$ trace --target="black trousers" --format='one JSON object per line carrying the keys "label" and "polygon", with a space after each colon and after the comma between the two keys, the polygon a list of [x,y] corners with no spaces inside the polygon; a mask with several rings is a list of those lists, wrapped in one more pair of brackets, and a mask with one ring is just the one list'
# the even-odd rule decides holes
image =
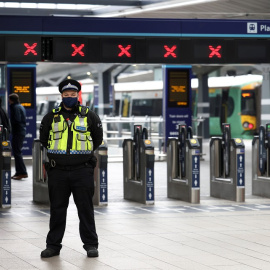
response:
{"label": "black trousers", "polygon": [[23,142],[25,137],[26,136],[22,135],[13,134],[11,143],[12,145],[12,149],[15,161],[15,165],[16,175],[26,175],[27,173],[26,167],[23,160],[22,153]]}
{"label": "black trousers", "polygon": [[50,204],[50,229],[46,239],[47,247],[59,251],[62,247],[61,243],[63,238],[66,226],[66,220],[67,210],[69,203],[69,198],[72,192],[77,209],[80,222],[79,228],[80,236],[86,250],[90,246],[98,247],[98,237],[96,231],[92,198],[94,194],[94,182],[93,173],[94,169],[90,167],[85,167],[74,170],[62,170],[54,168],[50,168],[48,171],[48,181]]}

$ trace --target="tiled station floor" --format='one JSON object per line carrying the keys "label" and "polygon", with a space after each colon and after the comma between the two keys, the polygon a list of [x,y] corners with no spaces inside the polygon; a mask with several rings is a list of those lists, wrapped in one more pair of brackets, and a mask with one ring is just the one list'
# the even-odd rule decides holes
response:
{"label": "tiled station floor", "polygon": [[[0,269],[53,269],[87,269],[96,270],[129,269],[208,270],[241,270],[270,269],[270,199],[263,198],[251,195],[251,141],[245,141],[246,153],[246,201],[242,203],[214,198],[210,197],[209,162],[209,142],[205,140],[203,148],[204,159],[201,163],[201,197],[200,204],[192,204],[167,198],[166,161],[155,161],[155,204],[150,206],[123,200],[123,163],[110,158],[108,165],[108,206],[95,207],[96,226],[99,237],[99,258],[88,258],[82,246],[78,230],[78,218],[76,209],[71,196],[66,231],[60,256],[47,259],[40,258],[40,252],[45,248],[45,244],[49,221],[49,209],[48,205],[33,204],[32,187],[32,160],[26,160],[29,178],[21,181],[12,180],[12,207],[8,209],[0,209]],[[117,150],[109,148],[109,155]],[[12,173],[14,173],[14,165],[12,161]]]}

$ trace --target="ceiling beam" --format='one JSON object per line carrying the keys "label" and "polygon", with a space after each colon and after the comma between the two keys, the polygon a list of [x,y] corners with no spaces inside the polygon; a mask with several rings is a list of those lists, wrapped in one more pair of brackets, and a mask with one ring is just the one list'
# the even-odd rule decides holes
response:
{"label": "ceiling beam", "polygon": [[24,16],[51,16],[55,15],[78,16],[88,16],[93,14],[94,13],[90,10],[78,10],[50,9],[35,9],[17,8],[0,8],[0,15],[8,15],[15,16],[19,15]]}
{"label": "ceiling beam", "polygon": [[[143,6],[151,4],[154,4],[162,2],[167,2],[164,0],[139,0],[135,1],[131,0],[85,0],[59,0],[55,1],[51,0],[50,1],[46,1],[46,4],[50,3],[69,4],[77,4],[92,5],[96,5],[101,6],[99,5],[112,6],[125,6],[129,7],[134,6]],[[27,0],[25,1],[20,1],[20,3],[38,3],[38,0]],[[18,2],[18,0],[7,0],[3,2]]]}

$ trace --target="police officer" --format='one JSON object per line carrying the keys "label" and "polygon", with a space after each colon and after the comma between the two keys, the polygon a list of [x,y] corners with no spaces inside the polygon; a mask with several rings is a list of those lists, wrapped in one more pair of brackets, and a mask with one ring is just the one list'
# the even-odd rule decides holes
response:
{"label": "police officer", "polygon": [[74,201],[76,205],[80,222],[79,229],[81,239],[84,244],[83,246],[87,253],[87,257],[98,257],[98,237],[96,231],[92,198],[94,194],[94,182],[93,175],[96,164],[96,159],[92,152],[102,143],[103,137],[102,125],[99,117],[87,107],[81,106],[78,100],[78,94],[81,89],[80,83],[75,80],[65,80],[59,84],[59,90],[61,94],[62,100],[61,104],[51,112],[44,116],[40,128],[40,141],[47,150],[49,161],[46,165],[46,169],[48,174],[48,183],[50,203],[50,229],[46,239],[47,248],[41,252],[41,257],[46,258],[59,255],[62,247],[61,243],[65,231],[67,210],[71,193],[73,194]]}

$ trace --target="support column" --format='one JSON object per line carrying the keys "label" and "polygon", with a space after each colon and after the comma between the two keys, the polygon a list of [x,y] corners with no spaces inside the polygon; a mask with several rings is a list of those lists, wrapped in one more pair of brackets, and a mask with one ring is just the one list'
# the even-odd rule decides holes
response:
{"label": "support column", "polygon": [[270,122],[270,65],[262,65],[261,69],[263,77],[262,87],[261,100],[261,125],[265,126],[266,124]]}
{"label": "support column", "polygon": [[198,101],[197,106],[198,110],[197,115],[198,121],[200,118],[205,120],[198,125],[198,136],[202,136],[205,139],[209,138],[209,119],[210,115],[209,111],[210,107],[209,99],[208,86],[208,74],[201,74],[199,75],[198,76],[199,83],[198,90]]}
{"label": "support column", "polygon": [[108,115],[111,113],[110,102],[110,97],[111,77],[111,71],[109,70],[105,70],[107,71],[99,72],[98,74],[99,92],[99,96],[98,101],[99,99],[98,110],[98,114],[101,115]]}
{"label": "support column", "polygon": [[111,91],[111,74],[113,70],[117,65],[113,64],[99,64],[97,68],[98,72],[98,81],[99,85],[98,90],[98,113],[100,116],[105,115],[109,115],[112,111],[111,105],[110,103],[111,99],[110,95],[112,95]]}

